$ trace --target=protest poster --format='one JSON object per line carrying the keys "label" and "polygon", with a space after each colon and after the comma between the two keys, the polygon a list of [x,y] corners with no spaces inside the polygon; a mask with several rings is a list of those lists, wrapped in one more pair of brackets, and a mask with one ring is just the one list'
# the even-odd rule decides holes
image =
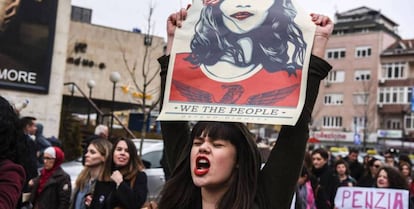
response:
{"label": "protest poster", "polygon": [[176,30],[169,64],[163,108],[158,120],[230,121],[269,124],[283,124],[294,125],[298,119],[304,103],[306,88],[307,73],[315,28],[308,13],[303,11],[296,3],[273,0],[246,3],[241,1],[225,0],[210,1],[205,4],[200,0],[195,0],[188,12],[188,16],[182,27]]}
{"label": "protest poster", "polygon": [[364,187],[339,187],[336,194],[335,199],[335,208],[340,209],[398,209],[405,209],[409,208],[409,195],[408,190],[396,189],[369,188]]}

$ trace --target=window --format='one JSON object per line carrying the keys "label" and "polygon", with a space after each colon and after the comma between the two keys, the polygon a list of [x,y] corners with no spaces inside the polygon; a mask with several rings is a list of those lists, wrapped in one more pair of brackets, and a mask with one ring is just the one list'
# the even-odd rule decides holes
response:
{"label": "window", "polygon": [[338,116],[324,116],[323,119],[323,127],[326,128],[341,128],[342,126],[342,117]]}
{"label": "window", "polygon": [[367,81],[371,79],[371,71],[369,70],[358,70],[356,71],[355,71],[354,75],[354,79],[357,81]]}
{"label": "window", "polygon": [[358,58],[362,58],[371,56],[371,47],[365,46],[363,47],[357,47],[355,51],[355,57]]}
{"label": "window", "polygon": [[368,104],[369,94],[365,92],[360,92],[362,93],[354,93],[353,96],[353,104],[358,105],[363,105]]}
{"label": "window", "polygon": [[378,103],[381,104],[407,104],[411,102],[412,88],[408,87],[383,87],[379,89],[378,94]]}
{"label": "window", "polygon": [[354,118],[353,116],[354,129],[355,127],[357,131],[358,130],[365,129],[365,128],[367,124],[367,118],[364,116],[355,116]]}
{"label": "window", "polygon": [[71,17],[72,21],[75,21],[87,23],[91,23],[92,10],[90,9],[74,6],[72,6]]}
{"label": "window", "polygon": [[397,129],[401,129],[401,123],[400,119],[395,119],[395,118],[393,119],[387,119],[385,123],[386,129],[390,129],[394,130]]}
{"label": "window", "polygon": [[329,72],[327,77],[326,77],[325,81],[329,83],[339,83],[344,82],[345,78],[345,72],[340,70],[334,70]]}
{"label": "window", "polygon": [[341,49],[330,49],[326,51],[326,58],[329,59],[338,59],[345,58],[346,54],[346,50],[343,48],[339,48]]}
{"label": "window", "polygon": [[404,116],[405,126],[405,130],[414,130],[414,115],[413,111],[410,115],[406,115]]}
{"label": "window", "polygon": [[396,62],[394,63],[383,63],[382,66],[382,70],[381,74],[382,78],[391,79],[405,79],[406,75],[405,69],[407,69],[407,63],[405,62]]}
{"label": "window", "polygon": [[324,104],[327,105],[342,105],[343,103],[343,94],[327,94],[326,96],[325,94],[324,100]]}

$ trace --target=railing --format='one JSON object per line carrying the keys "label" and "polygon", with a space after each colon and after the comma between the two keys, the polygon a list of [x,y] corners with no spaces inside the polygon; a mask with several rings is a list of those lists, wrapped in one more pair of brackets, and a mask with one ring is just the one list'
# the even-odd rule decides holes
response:
{"label": "railing", "polygon": [[[98,114],[100,116],[105,116],[106,114],[100,110],[100,109],[81,89],[75,82],[67,82],[63,84],[66,86],[71,85],[75,87],[78,91],[88,102]],[[131,138],[137,138],[129,128],[125,126],[119,118],[111,112],[109,115],[115,119],[127,133]]]}

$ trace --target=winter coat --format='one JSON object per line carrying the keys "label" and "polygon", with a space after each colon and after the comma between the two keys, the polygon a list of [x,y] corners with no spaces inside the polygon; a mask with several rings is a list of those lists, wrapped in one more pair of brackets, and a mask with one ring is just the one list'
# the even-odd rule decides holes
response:
{"label": "winter coat", "polygon": [[34,181],[34,185],[32,188],[32,193],[30,201],[31,201],[35,209],[68,209],[70,204],[71,192],[71,180],[69,175],[59,166],[45,184],[43,189],[40,194],[37,194],[37,190],[39,186],[39,176]]}

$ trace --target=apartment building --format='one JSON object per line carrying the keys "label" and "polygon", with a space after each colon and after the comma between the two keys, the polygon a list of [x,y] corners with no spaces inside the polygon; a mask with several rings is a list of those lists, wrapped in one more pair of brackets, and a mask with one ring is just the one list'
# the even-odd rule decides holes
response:
{"label": "apartment building", "polygon": [[384,50],[400,39],[397,29],[398,24],[382,14],[380,12],[367,7],[361,7],[336,14],[334,31],[328,43],[325,58],[333,67],[327,78],[321,83],[320,92],[314,111],[310,135],[320,140],[325,145],[337,145],[368,147],[374,147],[378,146],[377,130],[381,122],[378,116],[378,83],[381,77],[381,55]]}
{"label": "apartment building", "polygon": [[379,73],[379,83],[377,101],[379,122],[377,131],[378,143],[384,145],[397,147],[401,149],[410,149],[414,148],[413,142],[414,140],[414,97],[413,93],[414,83],[414,39],[408,40],[399,40],[383,51],[380,57],[381,61],[381,67]]}

